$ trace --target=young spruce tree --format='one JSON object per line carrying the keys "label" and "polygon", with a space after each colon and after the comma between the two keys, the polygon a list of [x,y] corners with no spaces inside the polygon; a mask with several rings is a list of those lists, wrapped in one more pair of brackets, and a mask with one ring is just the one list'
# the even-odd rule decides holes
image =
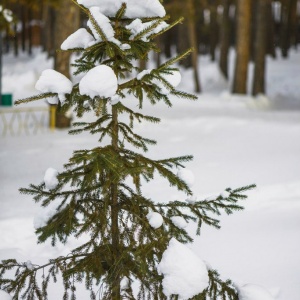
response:
{"label": "young spruce tree", "polygon": [[[180,72],[173,65],[188,55],[192,50],[180,54],[151,70],[138,70],[136,61],[146,59],[150,51],[159,51],[154,39],[182,21],[181,19],[171,24],[166,23],[168,18],[160,1],[126,0],[105,1],[101,0],[73,0],[88,17],[87,29],[81,28],[65,40],[61,48],[66,51],[80,52],[75,64],[76,73],[84,76],[76,85],[54,70],[45,70],[35,86],[42,94],[16,102],[23,103],[47,98],[50,103],[58,103],[61,110],[73,109],[78,118],[92,111],[95,117],[92,121],[75,123],[70,135],[88,131],[99,139],[100,145],[94,149],[76,151],[60,173],[51,168],[46,171],[44,181],[38,185],[32,184],[27,188],[20,189],[21,193],[32,195],[35,201],[46,207],[56,205],[49,218],[38,223],[36,233],[41,244],[50,238],[54,246],[57,242],[66,243],[70,236],[89,236],[88,240],[65,256],[56,257],[43,265],[37,265],[29,261],[24,263],[11,259],[3,261],[0,265],[0,288],[13,295],[13,299],[47,299],[49,282],[55,281],[61,274],[65,291],[62,299],[76,299],[76,285],[82,282],[90,292],[90,299],[175,299],[185,297],[167,284],[166,275],[161,263],[171,244],[184,247],[185,243],[192,242],[192,238],[182,225],[186,222],[197,222],[197,235],[203,223],[219,229],[219,221],[216,217],[223,211],[229,214],[242,208],[238,201],[247,198],[243,193],[255,186],[250,186],[234,189],[229,188],[214,199],[201,200],[194,198],[190,187],[177,173],[178,168],[184,168],[184,163],[191,160],[193,156],[186,156],[154,160],[145,155],[149,145],[154,145],[155,141],[133,132],[135,122],[160,123],[157,117],[145,115],[139,110],[134,110],[127,105],[135,100],[140,109],[147,100],[153,105],[161,101],[170,107],[172,97],[196,100],[196,96],[177,90],[176,86],[180,80]],[[205,268],[207,283],[196,292],[188,293],[186,297],[196,299],[238,299],[237,291],[230,281],[222,281],[216,271]],[[163,203],[144,197],[141,182],[152,180],[155,174],[162,176],[175,188],[186,193],[188,201],[171,201]],[[12,270],[16,276],[10,277]],[[123,114],[129,118],[119,117]]]}

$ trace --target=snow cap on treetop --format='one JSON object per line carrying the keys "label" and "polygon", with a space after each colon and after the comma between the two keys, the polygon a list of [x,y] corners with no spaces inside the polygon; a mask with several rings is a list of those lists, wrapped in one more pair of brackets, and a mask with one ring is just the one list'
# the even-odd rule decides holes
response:
{"label": "snow cap on treetop", "polygon": [[99,65],[88,71],[84,77],[81,80],[79,84],[79,91],[81,95],[86,95],[92,98],[97,96],[106,98],[111,97],[115,95],[118,87],[118,81],[116,76],[113,70],[109,66],[103,65]]}
{"label": "snow cap on treetop", "polygon": [[239,298],[241,300],[274,300],[274,298],[267,290],[260,286],[255,284],[245,284],[245,285],[237,287]]}
{"label": "snow cap on treetop", "polygon": [[163,293],[168,297],[173,294],[178,295],[182,299],[188,299],[202,292],[209,286],[209,279],[206,264],[187,247],[179,242],[174,237],[170,241],[168,246],[162,257],[162,259],[157,268],[158,272],[164,275],[163,283]]}
{"label": "snow cap on treetop", "polygon": [[113,0],[115,1],[107,0],[77,0],[77,2],[85,7],[89,8],[94,6],[98,6],[103,14],[109,17],[114,17],[120,8],[122,3],[126,3],[127,7],[124,17],[129,18],[143,18],[160,17],[164,17],[166,14],[165,10],[162,4],[157,0]]}

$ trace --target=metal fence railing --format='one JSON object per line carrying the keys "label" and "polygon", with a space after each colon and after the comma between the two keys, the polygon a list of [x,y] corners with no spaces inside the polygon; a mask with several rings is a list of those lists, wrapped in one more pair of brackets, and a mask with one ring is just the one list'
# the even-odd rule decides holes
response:
{"label": "metal fence railing", "polygon": [[18,136],[22,134],[30,135],[32,134],[36,134],[39,132],[45,132],[50,130],[54,130],[55,126],[55,106],[50,106],[48,107],[41,107],[35,108],[31,107],[23,108],[0,108],[0,136],[7,136],[9,135],[14,136]]}

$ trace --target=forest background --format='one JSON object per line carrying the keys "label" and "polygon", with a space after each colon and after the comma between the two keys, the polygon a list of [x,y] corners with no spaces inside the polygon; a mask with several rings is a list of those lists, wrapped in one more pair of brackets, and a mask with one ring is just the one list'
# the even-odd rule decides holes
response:
{"label": "forest background", "polygon": [[[173,20],[184,16],[183,24],[167,32],[163,39],[157,41],[162,49],[161,53],[156,54],[155,58],[159,64],[162,54],[167,58],[171,57],[172,52],[179,53],[191,46],[196,49],[190,57],[181,63],[187,68],[193,68],[194,76],[194,89],[197,93],[206,89],[200,83],[199,69],[201,73],[199,62],[199,54],[208,54],[212,62],[217,63],[224,77],[228,81],[229,52],[231,48],[235,48],[236,52],[234,67],[234,74],[230,82],[231,92],[241,94],[251,93],[252,95],[267,94],[266,79],[266,56],[269,55],[275,59],[280,55],[287,59],[290,48],[296,48],[300,41],[300,0],[294,0],[189,0],[185,1],[177,0],[165,0],[164,5]],[[6,34],[4,38],[4,53],[12,51],[17,57],[20,51],[27,52],[30,56],[34,46],[41,46],[47,53],[49,57],[55,57],[54,69],[69,77],[69,53],[57,51],[65,38],[87,22],[85,17],[76,6],[71,4],[69,0],[4,0],[4,7],[12,10],[16,21],[13,26],[13,34]],[[254,66],[250,82],[249,78],[249,62],[253,62]],[[146,62],[141,60],[142,67],[146,67]]]}

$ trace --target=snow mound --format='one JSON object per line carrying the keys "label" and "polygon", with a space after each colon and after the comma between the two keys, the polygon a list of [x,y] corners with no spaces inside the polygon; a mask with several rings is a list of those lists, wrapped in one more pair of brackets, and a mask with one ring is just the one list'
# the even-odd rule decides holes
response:
{"label": "snow mound", "polygon": [[113,17],[121,7],[122,3],[126,3],[127,7],[126,11],[124,16],[128,18],[136,18],[159,17],[164,17],[166,14],[165,10],[161,3],[157,0],[117,0],[113,1],[109,0],[78,0],[78,3],[88,8],[95,6],[98,6],[103,14],[110,17]]}
{"label": "snow mound", "polygon": [[174,216],[170,218],[172,219],[171,220],[174,225],[179,228],[182,229],[186,228],[188,224],[184,219],[183,217],[178,216]]}
{"label": "snow mound", "polygon": [[172,238],[169,243],[168,247],[164,253],[162,259],[157,268],[159,273],[164,275],[163,283],[163,292],[167,297],[173,294],[178,295],[183,299],[188,299],[200,293],[209,286],[209,279],[206,264],[189,249],[174,238]]}
{"label": "snow mound", "polygon": [[45,93],[57,93],[60,100],[62,103],[65,99],[65,94],[70,94],[72,90],[72,83],[67,77],[60,73],[52,69],[48,69],[43,71],[40,77],[36,83],[35,88],[39,91]]}
{"label": "snow mound", "polygon": [[152,228],[156,229],[162,226],[163,222],[163,218],[162,217],[159,213],[155,212],[149,212],[147,216],[147,218],[151,227],[154,227]]}
{"label": "snow mound", "polygon": [[77,48],[87,48],[94,40],[93,36],[84,28],[80,28],[68,37],[61,45],[61,49],[64,50],[72,49]]}
{"label": "snow mound", "polygon": [[191,170],[184,168],[183,168],[179,170],[177,174],[182,180],[186,182],[189,187],[193,186],[195,182],[195,178],[194,174]]}
{"label": "snow mound", "polygon": [[262,287],[258,285],[252,284],[247,284],[237,288],[238,289],[239,299],[242,300],[274,300],[273,296],[265,289]]}
{"label": "snow mound", "polygon": [[58,184],[58,180],[57,178],[58,172],[57,170],[52,168],[48,168],[45,173],[44,180],[45,185],[47,189],[54,189]]}
{"label": "snow mound", "polygon": [[89,97],[93,98],[97,96],[104,97],[111,97],[115,95],[118,87],[118,83],[117,78],[113,70],[109,67],[105,65],[100,65],[87,72],[87,73],[81,80],[79,84],[79,88],[80,94],[84,95],[88,95]]}

